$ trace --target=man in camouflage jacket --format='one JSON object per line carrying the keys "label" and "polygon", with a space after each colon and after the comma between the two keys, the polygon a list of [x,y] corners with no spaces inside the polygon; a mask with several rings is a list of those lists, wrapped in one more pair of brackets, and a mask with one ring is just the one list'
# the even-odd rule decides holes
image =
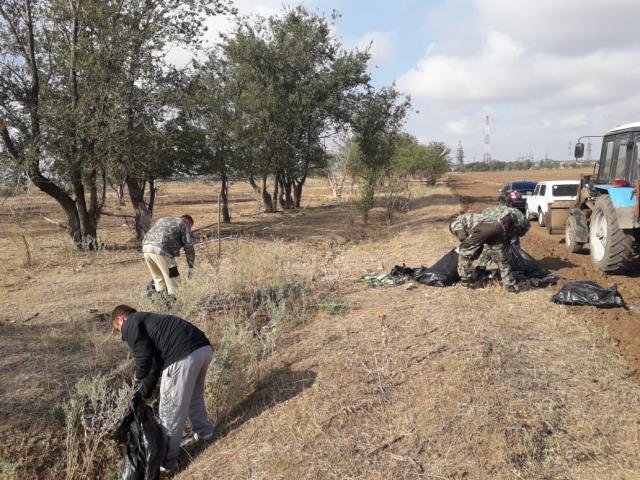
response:
{"label": "man in camouflage jacket", "polygon": [[458,263],[458,273],[464,286],[473,286],[473,261],[479,257],[481,252],[486,252],[493,261],[498,265],[504,287],[509,292],[516,292],[515,281],[513,277],[508,259],[508,242],[513,234],[514,224],[511,215],[506,215],[498,220],[487,217],[481,214],[467,213],[459,216],[450,223],[450,230],[461,243],[458,249],[459,256]]}
{"label": "man in camouflage jacket", "polygon": [[194,221],[190,215],[184,215],[179,218],[171,217],[160,218],[144,237],[142,248],[145,260],[153,278],[156,291],[162,295],[169,295],[169,298],[175,299],[177,288],[180,282],[180,276],[175,258],[180,255],[180,249],[184,248],[190,276],[194,266],[195,254],[191,229]]}
{"label": "man in camouflage jacket", "polygon": [[501,205],[497,205],[486,208],[482,213],[482,215],[487,218],[493,219],[498,221],[507,215],[511,216],[513,221],[513,228],[510,232],[511,238],[508,239],[513,243],[519,243],[519,238],[525,235],[528,231],[530,227],[530,223],[523,212],[516,208]]}
{"label": "man in camouflage jacket", "polygon": [[[507,215],[511,216],[513,223],[513,227],[510,231],[507,239],[507,243],[520,244],[520,237],[524,236],[528,231],[530,227],[530,222],[520,210],[515,208],[501,205],[487,207],[481,214],[485,217],[498,221]],[[488,251],[484,250],[478,259],[478,266],[485,267],[492,262]]]}

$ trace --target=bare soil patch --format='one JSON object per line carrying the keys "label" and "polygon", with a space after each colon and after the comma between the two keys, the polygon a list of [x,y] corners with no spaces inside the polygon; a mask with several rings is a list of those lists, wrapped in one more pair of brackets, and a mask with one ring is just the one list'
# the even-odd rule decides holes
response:
{"label": "bare soil patch", "polygon": [[[592,266],[588,251],[576,254],[568,252],[564,245],[563,235],[549,235],[546,229],[539,227],[534,221],[530,230],[523,240],[523,247],[531,253],[547,268],[558,272],[567,280],[593,280],[607,287],[616,282],[624,299],[630,305],[640,305],[640,286],[637,279],[640,270],[632,272],[628,275],[611,275],[603,273]],[[456,195],[461,199],[466,211],[479,211],[497,200],[497,190],[508,181],[523,178],[539,181],[558,179],[580,179],[580,173],[590,173],[589,169],[584,170],[562,170],[511,172],[493,172],[471,173],[450,175],[448,181]],[[629,372],[636,380],[640,380],[640,316],[620,309],[610,310],[603,310],[587,307],[578,307],[575,313],[586,321],[593,322],[602,329],[627,360]]]}

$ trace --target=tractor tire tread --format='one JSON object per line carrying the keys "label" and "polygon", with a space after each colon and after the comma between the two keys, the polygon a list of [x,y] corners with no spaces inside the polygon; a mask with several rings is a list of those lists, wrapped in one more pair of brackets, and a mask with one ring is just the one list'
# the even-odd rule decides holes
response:
{"label": "tractor tire tread", "polygon": [[633,254],[633,248],[634,240],[632,236],[626,234],[623,229],[619,228],[617,223],[615,210],[608,195],[602,195],[596,202],[596,208],[601,207],[607,220],[607,228],[612,232],[608,241],[608,260],[601,261],[601,269],[608,273],[618,273],[626,270]]}

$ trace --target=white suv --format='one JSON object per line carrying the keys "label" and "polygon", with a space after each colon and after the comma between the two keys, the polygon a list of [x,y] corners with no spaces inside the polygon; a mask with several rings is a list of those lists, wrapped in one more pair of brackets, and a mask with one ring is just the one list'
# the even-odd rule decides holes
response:
{"label": "white suv", "polygon": [[550,204],[557,200],[575,200],[579,186],[580,181],[568,180],[559,180],[557,181],[549,181],[539,182],[535,188],[532,195],[527,198],[526,213],[528,219],[532,219],[537,218],[540,226],[545,226],[545,218]]}

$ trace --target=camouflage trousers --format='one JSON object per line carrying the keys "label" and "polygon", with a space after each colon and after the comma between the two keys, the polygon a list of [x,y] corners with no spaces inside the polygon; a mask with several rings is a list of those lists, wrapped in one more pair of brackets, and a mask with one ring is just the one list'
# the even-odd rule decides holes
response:
{"label": "camouflage trousers", "polygon": [[463,281],[470,281],[473,277],[474,270],[473,263],[477,258],[480,266],[485,266],[494,260],[500,270],[500,276],[504,286],[514,285],[515,281],[511,272],[511,267],[509,263],[509,253],[508,244],[504,241],[491,241],[491,243],[485,243],[485,240],[496,240],[495,236],[490,235],[491,232],[484,232],[479,229],[460,243],[458,262],[458,274]]}
{"label": "camouflage trousers", "polygon": [[499,269],[503,285],[505,286],[514,285],[515,281],[511,271],[507,244],[501,243],[493,245],[485,244],[470,246],[466,248],[461,247],[459,250],[458,273],[460,277],[463,281],[471,281],[474,272],[473,263],[477,257],[479,266],[486,266],[492,261],[496,263]]}

